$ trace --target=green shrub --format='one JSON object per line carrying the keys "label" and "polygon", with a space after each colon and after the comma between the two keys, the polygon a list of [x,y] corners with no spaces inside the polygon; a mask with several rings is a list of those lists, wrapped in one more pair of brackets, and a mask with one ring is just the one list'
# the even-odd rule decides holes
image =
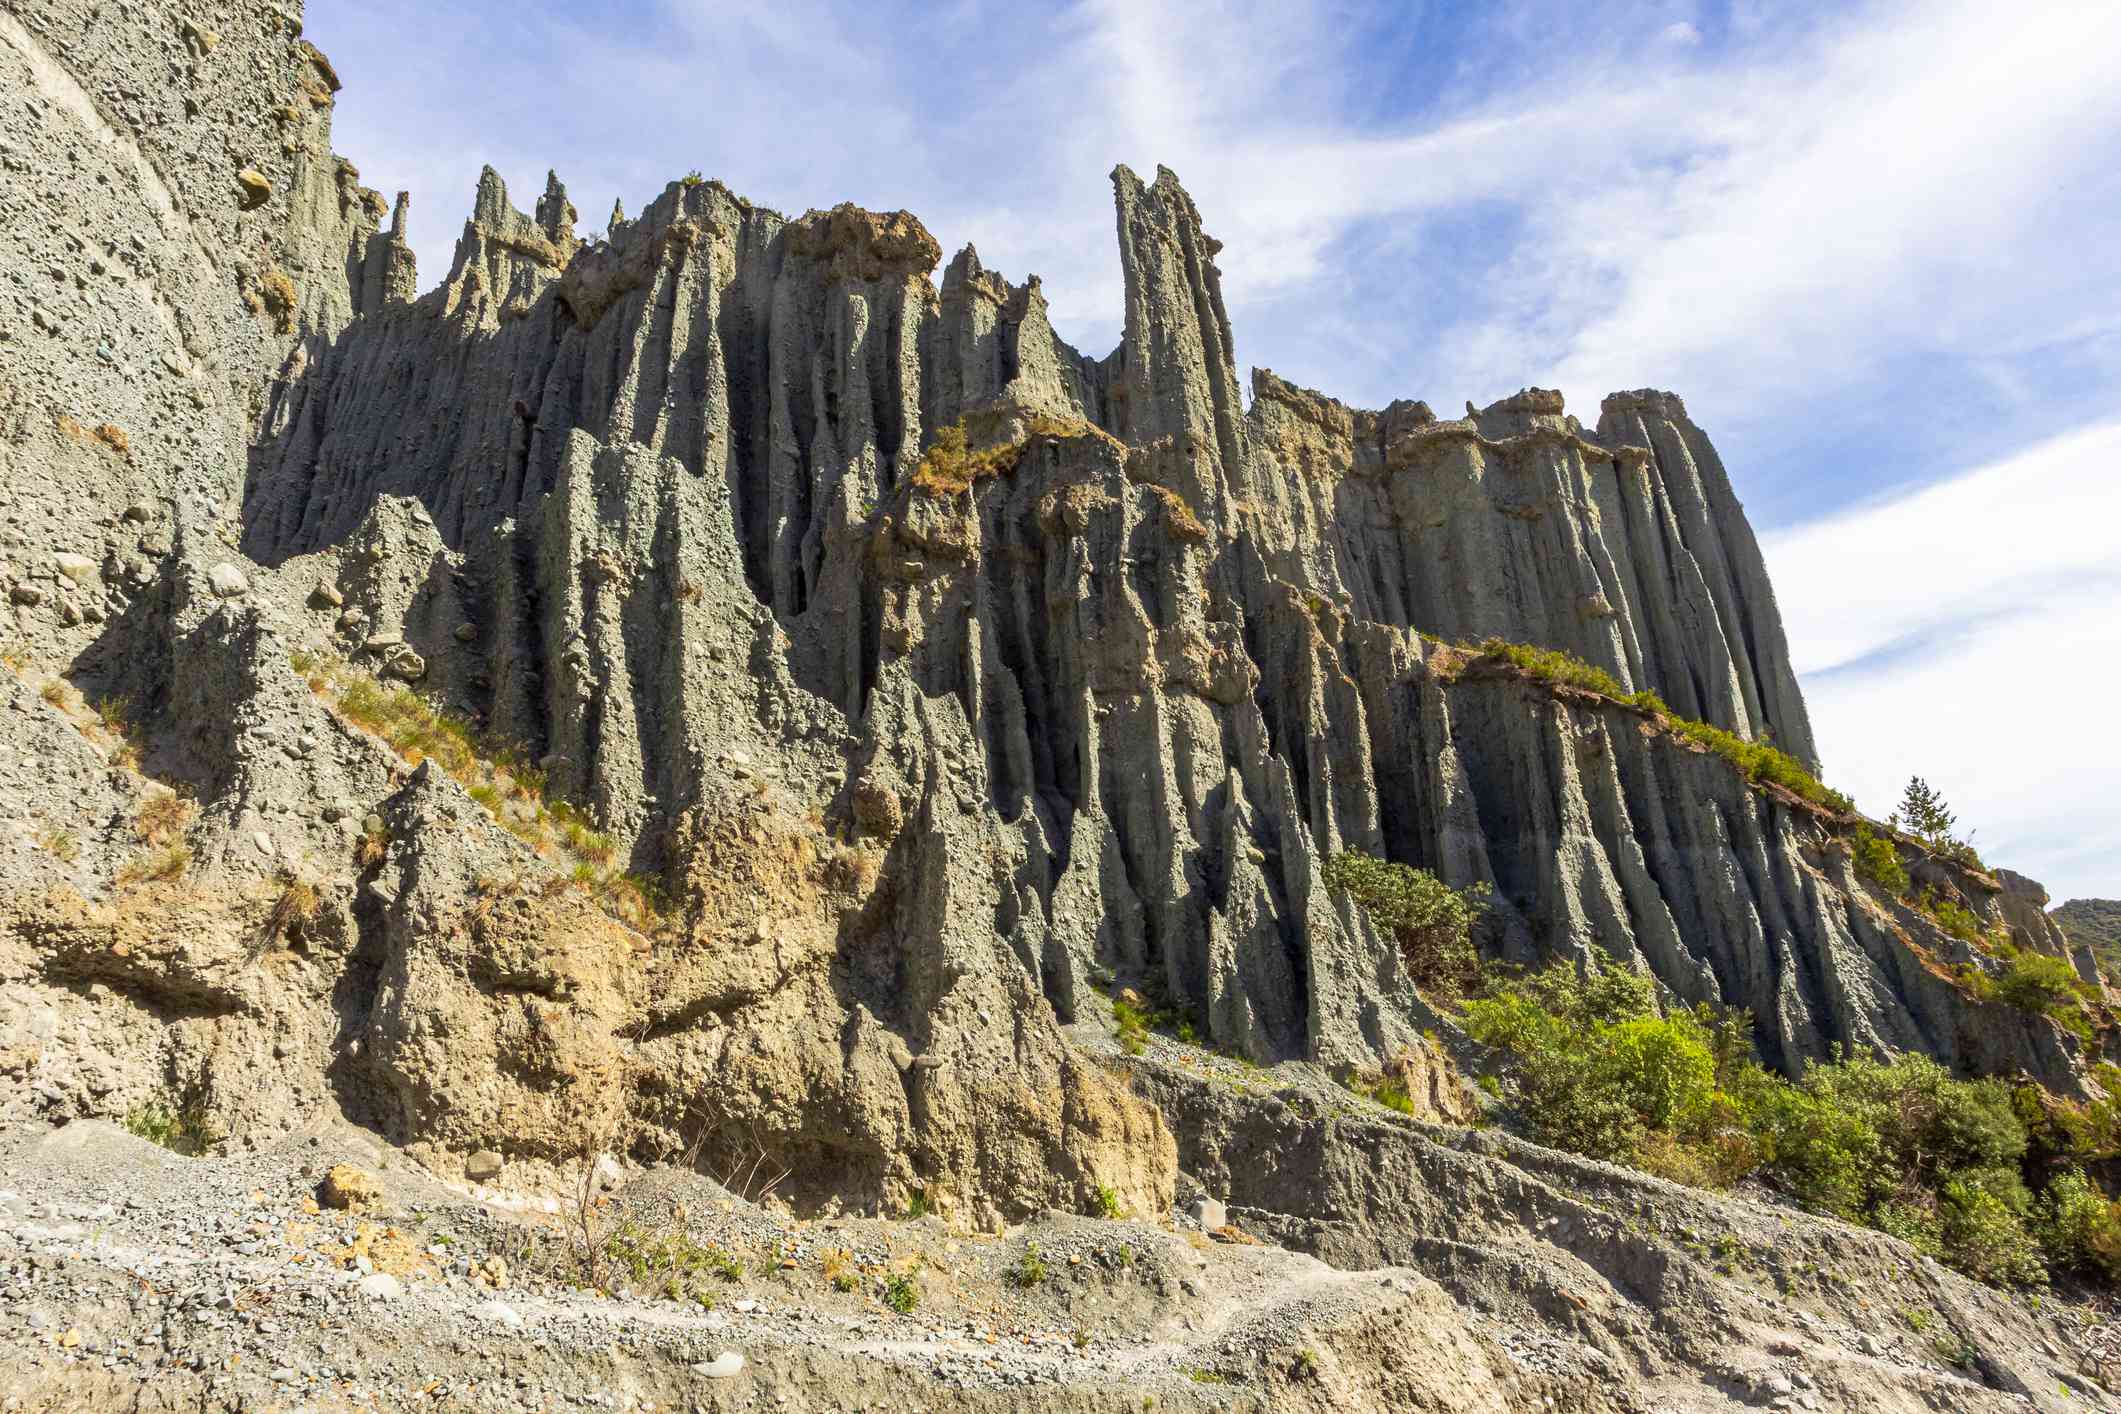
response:
{"label": "green shrub", "polygon": [[884,1302],[891,1310],[901,1315],[909,1315],[918,1307],[920,1296],[919,1289],[911,1278],[903,1274],[895,1274],[885,1279]]}
{"label": "green shrub", "polygon": [[1925,889],[1917,902],[1917,907],[1952,936],[1970,944],[1980,944],[1986,939],[1986,931],[1979,917],[1954,900],[1942,896],[1933,889]]}
{"label": "green shrub", "polygon": [[122,1124],[132,1134],[181,1155],[196,1156],[204,1154],[223,1137],[218,1127],[202,1107],[194,1105],[175,1108],[160,1102],[147,1102],[130,1110]]}
{"label": "green shrub", "polygon": [[1007,1273],[1007,1280],[1013,1285],[1022,1289],[1028,1289],[1042,1284],[1048,1276],[1047,1269],[1036,1243],[1027,1243],[1017,1262]]}
{"label": "green shrub", "polygon": [[1805,1205],[1894,1233],[1971,1276],[1997,1283],[2036,1281],[2042,1278],[2039,1252],[2027,1226],[2032,1206],[2019,1171],[2028,1149],[2028,1135],[2006,1083],[1996,1079],[1958,1080],[1928,1056],[1902,1055],[1889,1062],[1861,1057],[1811,1067],[1801,1084],[1774,1095],[1759,1117],[1766,1176]]}
{"label": "green shrub", "polygon": [[1145,1047],[1149,1033],[1150,1013],[1123,994],[1114,1000],[1114,1034],[1122,1049],[1129,1055],[1141,1055]]}
{"label": "green shrub", "polygon": [[2064,960],[1991,939],[2003,961],[2002,971],[1993,977],[1973,964],[1961,969],[1960,978],[1969,995],[1980,1001],[2001,1003],[2031,1014],[2047,1017],[2089,1044],[2094,1038],[2093,1020],[2084,1003],[2092,990],[2080,980],[2074,968]]}
{"label": "green shrub", "polygon": [[1455,890],[1426,870],[1382,860],[1354,850],[1329,855],[1322,872],[1327,887],[1357,901],[1379,927],[1393,934],[1419,990],[1450,998],[1462,993],[1478,976],[1478,957],[1470,937],[1473,924],[1484,908],[1488,890],[1484,883]]}
{"label": "green shrub", "polygon": [[633,1291],[679,1300],[688,1300],[711,1309],[715,1300],[703,1284],[709,1274],[731,1281],[731,1267],[741,1279],[742,1266],[725,1250],[696,1242],[682,1226],[674,1222],[659,1231],[632,1221],[626,1221],[607,1235],[603,1246],[609,1269],[625,1275]]}
{"label": "green shrub", "polygon": [[2016,1168],[1997,1167],[1961,1172],[1944,1181],[1940,1206],[1940,1243],[1942,1259],[1970,1276],[1997,1285],[2030,1284],[2044,1281],[2047,1275],[2039,1246],[2027,1227],[2033,1203]]}
{"label": "green shrub", "polygon": [[2051,1016],[2064,1009],[2076,1010],[2081,982],[2074,968],[2063,959],[2026,950],[2014,950],[2006,960],[2005,969],[1995,982],[1997,1000],[2020,1009]]}
{"label": "green shrub", "polygon": [[1509,1076],[1520,1111],[1534,1139],[1592,1157],[1656,1168],[1659,1172],[1710,1174],[1721,1184],[1733,1181],[1751,1166],[1750,1145],[1730,1125],[1741,1095],[1763,1083],[1756,1066],[1742,1057],[1741,1019],[1685,1010],[1659,1015],[1651,978],[1595,960],[1582,970],[1560,963],[1467,1004],[1467,1034],[1509,1056]]}
{"label": "green shrub", "polygon": [[[2092,1237],[2048,1236],[2107,1231],[2082,1191],[2054,1190],[2035,1204],[2022,1175],[2035,1160],[2024,1106],[2001,1079],[1960,1080],[1926,1056],[1852,1057],[1811,1066],[1797,1084],[1767,1073],[1752,1060],[1746,1019],[1701,1008],[1659,1011],[1651,979],[1611,965],[1562,963],[1494,988],[1466,1006],[1466,1031],[1504,1056],[1509,1091],[1532,1139],[1707,1188],[1726,1186],[1752,1171],[1807,1208],[1885,1230],[1978,1279],[2006,1285],[2042,1279],[2042,1249],[2095,1250]],[[2110,1221],[2115,1251],[2121,1252],[2121,1219]]]}
{"label": "green shrub", "polygon": [[2106,1198],[2079,1168],[2071,1167],[2053,1178],[2035,1208],[2033,1227],[2050,1265],[2058,1270],[2101,1273],[2110,1278],[2121,1277],[2121,1206]]}
{"label": "green shrub", "polygon": [[1877,835],[1867,823],[1857,827],[1852,850],[1854,864],[1858,874],[1895,896],[1904,896],[1910,887],[1910,880],[1896,849],[1889,839]]}
{"label": "green shrub", "polygon": [[1096,1215],[1109,1220],[1117,1220],[1123,1216],[1123,1210],[1116,1191],[1111,1186],[1101,1184],[1096,1186],[1094,1193],[1094,1204]]}

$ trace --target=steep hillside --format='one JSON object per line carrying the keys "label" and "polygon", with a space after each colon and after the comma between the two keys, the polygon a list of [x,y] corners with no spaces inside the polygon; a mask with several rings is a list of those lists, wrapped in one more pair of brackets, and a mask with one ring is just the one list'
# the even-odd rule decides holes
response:
{"label": "steep hillside", "polygon": [[2096,899],[2072,899],[2052,910],[2052,916],[2062,929],[2073,946],[2089,948],[2098,959],[2102,972],[2111,973],[2121,966],[2121,901]]}

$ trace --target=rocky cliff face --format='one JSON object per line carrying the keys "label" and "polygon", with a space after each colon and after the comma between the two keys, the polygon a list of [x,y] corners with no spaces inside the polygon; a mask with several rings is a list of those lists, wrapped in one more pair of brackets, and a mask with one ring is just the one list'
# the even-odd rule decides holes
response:
{"label": "rocky cliff face", "polygon": [[[669,827],[698,801],[727,741],[842,777],[826,819],[889,844],[936,790],[994,863],[970,900],[1066,1022],[1086,1009],[1089,978],[1108,971],[1165,995],[1212,1039],[1259,1059],[1372,1060],[1405,1044],[1422,1012],[1392,951],[1316,882],[1324,855],[1353,847],[1497,887],[1496,947],[1514,957],[1597,948],[1646,964],[1681,997],[1750,1007],[1769,1058],[1791,1065],[1840,1045],[1904,1048],[2066,1080],[2073,1062],[2044,1022],[1970,1015],[1940,968],[1964,947],[1860,886],[1819,814],[1768,796],[1623,710],[1559,702],[1533,685],[1452,680],[1427,666],[1435,641],[1501,637],[1567,649],[1691,715],[1812,759],[1811,735],[1757,547],[1713,448],[1669,393],[1616,393],[1590,431],[1538,389],[1443,422],[1421,404],[1354,410],[1260,372],[1244,407],[1210,237],[1172,173],[1146,184],[1123,167],[1113,174],[1128,313],[1121,346],[1090,361],[1053,336],[1035,280],[1017,288],[962,251],[933,285],[940,250],[912,216],[837,209],[787,221],[711,184],[671,186],[640,215],[583,244],[556,180],[527,217],[488,172],[447,280],[429,296],[312,333],[271,395],[244,500],[244,547],[264,563],[338,552],[385,496],[417,502],[453,561],[447,608],[382,612],[353,631],[406,630],[464,709],[533,746],[647,869],[670,867]],[[923,476],[920,458],[944,427],[962,427],[995,475]],[[2001,918],[2008,896],[1994,881],[1958,875],[1947,886]],[[891,866],[924,877],[939,866],[912,840]],[[730,700],[727,665],[742,656],[758,699]]]}
{"label": "rocky cliff face", "polygon": [[[1817,763],[1760,555],[1715,450],[1669,393],[1616,393],[1589,429],[1537,389],[1445,421],[1420,402],[1356,410],[1261,371],[1239,385],[1212,240],[1175,176],[1113,173],[1126,333],[1103,359],[1058,340],[1039,290],[942,251],[914,216],[841,207],[787,219],[711,183],[677,184],[591,238],[555,178],[526,215],[488,172],[446,277],[418,296],[406,221],[327,146],[336,73],[277,6],[34,0],[0,14],[0,1123],[25,1126],[165,1106],[245,1147],[339,1116],[371,1128],[435,1175],[545,1185],[599,1153],[675,1161],[814,1212],[932,1210],[988,1229],[1044,1209],[1165,1215],[1204,1184],[1240,1205],[1246,1226],[1349,1267],[1413,1259],[1438,1274],[1347,1344],[1397,1381],[1412,1328],[1510,1376],[1493,1407],[1721,1407],[1729,1389],[1772,1389],[1795,1320],[1771,1296],[1727,1306],[1668,1224],[1809,1252],[1800,1276],[1849,1251],[1844,1231],[1462,1132],[1447,1140],[1360,1116],[1326,1070],[1391,1063],[1446,1121],[1467,1103],[1395,945],[1321,883],[1325,859],[1351,848],[1494,889],[1482,946],[1509,960],[1602,953],[1652,973],[1674,998],[1750,1008],[1763,1057],[1791,1070],[1843,1043],[2089,1092],[2086,1046],[2042,1017],[1970,1000],[1954,976],[1974,950],[1853,868],[1853,818],[1748,779],[1628,694]],[[2056,1387],[2046,1324],[1932,1266],[1920,1277],[1997,1400]],[[1916,882],[2036,951],[2070,956],[2035,884],[1899,843]],[[1977,1386],[1876,1361],[1869,1336],[1830,1357],[1850,1405],[1938,1408]],[[1201,1043],[1129,1062],[1105,1034],[1121,986],[1183,1017]],[[1619,695],[1559,687],[1461,645],[1490,635],[1569,651],[1608,672]],[[1808,1297],[1869,1333],[1888,1307],[1823,1284]],[[1877,1292],[1915,1258],[1881,1235],[1859,1249]],[[1537,1332],[1505,1353],[1479,1307]]]}
{"label": "rocky cliff face", "polygon": [[[233,4],[175,12],[44,0],[0,15],[0,237],[8,256],[0,382],[12,708],[0,798],[20,837],[0,869],[14,902],[0,1028],[10,1114],[110,1112],[174,1084],[239,1126],[334,1102],[447,1166],[487,1146],[558,1164],[588,1136],[788,1167],[803,1201],[887,1205],[927,1191],[990,1220],[1115,1189],[1149,1207],[1170,1195],[1176,1150],[1160,1112],[1066,1045],[1063,1027],[1104,1017],[1103,985],[1136,985],[1249,1059],[1374,1065],[1436,1023],[1390,942],[1319,882],[1324,858],[1354,848],[1495,888],[1487,947],[1510,959],[1603,952],[1649,970],[1678,998],[1749,1007],[1765,1057],[1790,1069],[1837,1046],[1916,1050],[2081,1091],[2081,1044],[2042,1018],[1966,1000],[1949,975],[1968,946],[1856,876],[1842,818],[1742,776],[1620,700],[1556,688],[1448,647],[1489,635],[1568,650],[1676,710],[1815,762],[1810,730],[1759,553],[1717,453],[1670,393],[1615,393],[1590,429],[1537,389],[1443,420],[1420,402],[1356,410],[1262,372],[1239,385],[1212,240],[1174,174],[1113,173],[1126,334],[1102,360],[1057,339],[1039,290],[943,253],[914,216],[841,207],[787,219],[712,183],[677,184],[588,239],[556,178],[526,215],[488,171],[445,279],[417,298],[406,220],[327,149],[333,71],[280,10]],[[511,742],[673,908],[654,925],[546,894],[554,866],[460,782],[384,747],[287,667],[294,653],[346,655]],[[2063,947],[2023,889],[1904,848],[1923,880],[2042,951]],[[121,874],[143,843],[132,819],[168,785],[195,800],[184,882]],[[289,881],[321,893],[302,949],[258,920]],[[130,712],[134,745],[95,723],[79,695]],[[251,971],[262,952],[289,954],[285,986]],[[128,1017],[125,1044],[92,1038],[111,1007]],[[264,1057],[302,1062],[255,1088]]]}

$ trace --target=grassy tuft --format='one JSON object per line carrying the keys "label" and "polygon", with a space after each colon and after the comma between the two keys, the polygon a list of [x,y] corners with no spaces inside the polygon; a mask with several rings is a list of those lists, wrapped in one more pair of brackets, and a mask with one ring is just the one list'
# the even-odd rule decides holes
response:
{"label": "grassy tuft", "polygon": [[1033,1288],[1045,1283],[1049,1273],[1036,1243],[1027,1243],[1017,1262],[1006,1274],[1006,1281],[1022,1290]]}
{"label": "grassy tuft", "polygon": [[77,838],[69,831],[47,825],[40,828],[37,834],[37,841],[40,847],[62,862],[71,863],[77,859],[80,851]]}
{"label": "grassy tuft", "polygon": [[377,867],[383,862],[387,855],[389,840],[387,828],[363,829],[355,843],[354,854],[356,866],[364,871]]}
{"label": "grassy tuft", "polygon": [[1874,832],[1868,824],[1858,826],[1851,849],[1857,874],[1896,896],[1905,896],[1911,885],[1910,879],[1891,840]]}
{"label": "grassy tuft", "polygon": [[300,938],[319,913],[321,898],[313,884],[297,879],[288,879],[269,913],[263,932],[266,942]]}
{"label": "grassy tuft", "polygon": [[173,791],[157,790],[150,792],[142,802],[136,815],[135,830],[142,842],[152,847],[166,846],[188,827],[193,813],[192,802]]}
{"label": "grassy tuft", "polygon": [[150,882],[169,882],[181,877],[191,864],[191,850],[180,840],[146,850],[118,871],[117,882],[125,886]]}

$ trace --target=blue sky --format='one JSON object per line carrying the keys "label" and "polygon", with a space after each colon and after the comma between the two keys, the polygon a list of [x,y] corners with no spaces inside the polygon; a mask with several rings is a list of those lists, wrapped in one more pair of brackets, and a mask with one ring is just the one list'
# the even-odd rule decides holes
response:
{"label": "blue sky", "polygon": [[1613,388],[1670,387],[1714,436],[1767,548],[1833,780],[1881,814],[1914,771],[1944,788],[1988,855],[2071,894],[2121,895],[2121,761],[2106,732],[2121,693],[2121,71],[2121,4],[2088,3],[1363,3],[1359,0],[1062,0],[1049,4],[650,0],[586,7],[517,0],[310,0],[307,29],[343,75],[334,144],[385,192],[410,188],[423,286],[440,279],[483,163],[495,165],[525,208],[553,166],[595,229],[618,197],[635,212],[669,180],[695,168],[785,212],[841,202],[914,210],[950,251],[969,241],[1011,278],[1040,273],[1061,334],[1092,354],[1116,342],[1122,307],[1107,174],[1115,163],[1176,169],[1217,237],[1240,359],[1364,406],[1421,396],[1444,412],[1533,385],[1560,387],[1587,422]]}

